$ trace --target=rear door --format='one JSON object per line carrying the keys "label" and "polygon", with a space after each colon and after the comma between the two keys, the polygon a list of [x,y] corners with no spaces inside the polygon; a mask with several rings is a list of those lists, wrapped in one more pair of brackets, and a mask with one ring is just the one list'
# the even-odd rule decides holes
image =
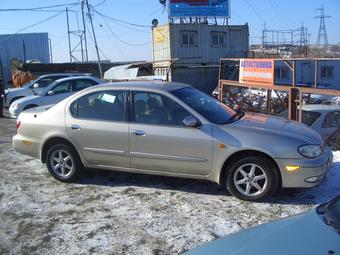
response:
{"label": "rear door", "polygon": [[66,126],[67,132],[71,139],[80,150],[83,156],[88,163],[92,165],[115,167],[122,167],[126,168],[130,167],[129,150],[129,138],[128,129],[129,125],[126,121],[125,107],[126,103],[126,91],[106,90],[104,91],[93,92],[83,96],[72,103],[66,111]]}

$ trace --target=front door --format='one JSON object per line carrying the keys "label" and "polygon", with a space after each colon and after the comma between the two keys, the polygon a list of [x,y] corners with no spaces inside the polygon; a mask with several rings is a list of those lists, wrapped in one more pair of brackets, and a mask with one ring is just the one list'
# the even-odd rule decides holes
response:
{"label": "front door", "polygon": [[126,121],[125,111],[126,91],[105,90],[105,91],[94,92],[83,96],[71,104],[70,109],[70,113],[66,115],[66,125],[68,134],[79,149],[87,162],[92,165],[97,166],[121,167],[126,168],[130,167],[129,150],[129,143],[128,124]]}
{"label": "front door", "polygon": [[150,170],[158,172],[164,172],[197,175],[207,175],[211,170],[213,142],[211,129],[210,125],[204,125],[199,128],[193,128],[183,127],[182,120],[191,114],[172,99],[164,95],[148,92],[133,92],[132,102],[133,108],[133,121],[130,125],[129,129],[130,137],[130,148],[131,168]]}

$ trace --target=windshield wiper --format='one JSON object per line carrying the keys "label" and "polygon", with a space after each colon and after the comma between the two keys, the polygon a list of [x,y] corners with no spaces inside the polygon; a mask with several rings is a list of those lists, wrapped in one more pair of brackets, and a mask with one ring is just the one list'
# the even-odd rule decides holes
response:
{"label": "windshield wiper", "polygon": [[238,120],[244,116],[244,112],[240,111],[236,111],[236,113],[230,117],[228,121],[227,122],[227,123],[231,123],[233,119],[237,118],[235,117],[240,117],[236,120]]}
{"label": "windshield wiper", "polygon": [[216,124],[223,125],[229,124],[232,123],[232,120],[239,116],[240,117],[236,120],[238,120],[243,117],[245,113],[241,111],[238,111],[233,115],[226,121],[216,123]]}
{"label": "windshield wiper", "polygon": [[317,214],[319,214],[325,223],[330,226],[339,231],[340,231],[340,225],[339,210],[340,196],[337,197],[329,202],[318,206],[316,209]]}

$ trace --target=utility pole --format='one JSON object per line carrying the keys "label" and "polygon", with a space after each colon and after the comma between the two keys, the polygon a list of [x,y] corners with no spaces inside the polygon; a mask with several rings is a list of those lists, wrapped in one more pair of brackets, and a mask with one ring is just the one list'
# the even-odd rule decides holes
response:
{"label": "utility pole", "polygon": [[84,0],[81,0],[81,4],[82,16],[83,28],[84,34],[83,34],[85,50],[85,60],[87,63],[88,59],[88,55],[87,42],[86,33],[85,18],[85,14],[84,9],[85,5],[84,4]]}
{"label": "utility pole", "polygon": [[69,18],[68,12],[68,8],[66,6],[66,12],[67,22],[68,34],[68,38],[69,52],[70,62],[72,62],[72,51],[71,44],[70,33]]}
{"label": "utility pole", "polygon": [[96,50],[98,62],[98,64],[100,75],[100,77],[102,80],[103,76],[102,70],[100,57],[99,53],[99,49],[97,43],[94,27],[89,5],[88,0],[85,0],[86,2],[88,13],[89,18],[90,20],[93,36]]}
{"label": "utility pole", "polygon": [[324,7],[322,4],[321,8],[318,8],[315,10],[320,12],[320,15],[313,17],[320,19],[319,31],[317,40],[317,44],[320,45],[322,40],[325,47],[326,46],[328,45],[328,38],[326,29],[325,20],[327,18],[331,18],[331,16],[326,16],[324,11]]}

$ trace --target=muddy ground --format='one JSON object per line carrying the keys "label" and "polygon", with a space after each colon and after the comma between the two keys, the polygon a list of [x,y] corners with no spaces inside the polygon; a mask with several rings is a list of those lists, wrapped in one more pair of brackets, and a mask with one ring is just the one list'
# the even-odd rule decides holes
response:
{"label": "muddy ground", "polygon": [[78,183],[64,184],[53,179],[42,164],[37,160],[14,152],[11,146],[11,138],[15,133],[15,120],[0,118],[0,254],[169,254],[177,254],[222,236],[263,223],[305,211],[319,203],[326,201],[340,193],[340,163],[335,163],[328,175],[326,181],[314,189],[294,191],[286,191],[265,203],[252,203],[241,201],[230,196],[224,189],[210,182],[101,171],[87,171]]}

